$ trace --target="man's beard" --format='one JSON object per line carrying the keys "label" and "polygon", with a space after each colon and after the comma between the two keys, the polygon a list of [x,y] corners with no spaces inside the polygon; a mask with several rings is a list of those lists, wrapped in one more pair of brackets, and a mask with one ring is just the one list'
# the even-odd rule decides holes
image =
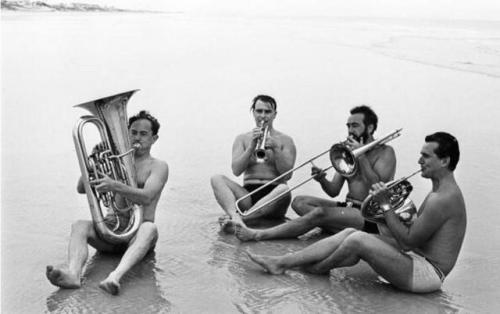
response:
{"label": "man's beard", "polygon": [[357,136],[356,134],[352,133],[349,134],[355,141],[360,142],[361,142],[362,139],[364,144],[365,143],[366,143],[369,137],[369,134],[366,129],[361,135]]}

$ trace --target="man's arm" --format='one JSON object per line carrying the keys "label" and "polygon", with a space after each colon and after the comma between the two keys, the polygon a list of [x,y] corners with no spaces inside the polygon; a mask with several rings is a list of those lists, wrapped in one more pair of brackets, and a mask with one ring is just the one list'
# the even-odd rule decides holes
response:
{"label": "man's arm", "polygon": [[421,246],[443,225],[448,218],[447,203],[446,199],[440,198],[436,195],[430,194],[426,200],[421,211],[421,213],[415,221],[409,226],[400,221],[393,209],[386,210],[384,214],[387,226],[391,231],[394,237],[402,248],[406,250],[412,249]]}
{"label": "man's arm", "polygon": [[242,135],[237,136],[233,144],[232,153],[232,170],[234,175],[237,176],[241,175],[247,168],[251,157],[255,149],[255,141],[252,140],[250,145],[246,149],[244,144],[245,138],[245,134],[240,134]]}
{"label": "man's arm", "polygon": [[394,149],[390,146],[385,146],[380,155],[372,166],[369,161],[367,156],[364,154],[358,157],[359,167],[360,165],[360,170],[363,175],[369,186],[378,182],[387,182],[393,179],[395,174],[396,166],[396,159]]}
{"label": "man's arm", "polygon": [[325,175],[319,177],[319,179],[317,180],[320,184],[323,191],[328,195],[333,198],[339,195],[340,192],[345,181],[345,178],[341,175],[335,172],[335,173],[331,181],[327,180]]}
{"label": "man's arm", "polygon": [[119,194],[134,203],[142,205],[149,205],[158,197],[168,179],[168,165],[162,161],[155,161],[152,166],[150,174],[145,183],[143,188],[132,187],[121,182],[113,180],[107,176],[103,178],[92,181],[93,184],[99,192],[106,192],[111,191]]}

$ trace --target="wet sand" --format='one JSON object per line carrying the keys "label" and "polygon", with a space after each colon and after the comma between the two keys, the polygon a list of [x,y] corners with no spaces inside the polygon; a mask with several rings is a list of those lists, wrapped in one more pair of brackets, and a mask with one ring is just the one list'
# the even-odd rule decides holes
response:
{"label": "wet sand", "polygon": [[[498,24],[422,24],[410,21],[347,19],[321,19],[217,18],[183,15],[41,14],[2,15],[2,313],[73,313],[138,313],[330,312],[491,313],[500,305],[498,299],[500,237],[496,193],[500,149],[493,143],[498,136],[499,58]],[[349,108],[362,103],[371,105],[380,116],[378,137],[403,126],[403,135],[392,143],[398,155],[397,177],[416,171],[418,154],[425,134],[444,129],[458,136],[463,153],[456,174],[467,201],[469,223],[463,250],[456,266],[439,293],[416,295],[400,292],[379,281],[365,264],[333,271],[330,276],[314,276],[293,270],[282,276],[269,276],[247,258],[246,250],[258,254],[282,254],[300,249],[319,238],[242,243],[233,237],[219,233],[217,219],[221,213],[210,190],[209,177],[216,173],[230,174],[230,152],[234,136],[251,128],[250,99],[259,93],[269,93],[278,99],[277,128],[293,136],[298,149],[298,162],[305,160],[345,138],[345,122]],[[58,290],[45,279],[45,265],[64,262],[71,221],[90,218],[86,198],[74,191],[79,172],[70,132],[79,116],[87,113],[71,106],[99,97],[138,88],[142,89],[129,102],[129,113],[147,108],[161,120],[160,139],[151,153],[169,162],[171,174],[156,214],[160,237],[155,254],[137,266],[123,279],[121,296],[113,297],[103,292],[97,285],[118,262],[118,257],[91,253],[83,287],[78,290]],[[412,198],[419,205],[430,186],[424,179],[414,178]],[[296,193],[324,196],[314,181]],[[295,173],[292,184],[308,176],[309,169]],[[329,164],[327,159],[316,162],[320,167]],[[454,43],[452,55],[448,43]]]}

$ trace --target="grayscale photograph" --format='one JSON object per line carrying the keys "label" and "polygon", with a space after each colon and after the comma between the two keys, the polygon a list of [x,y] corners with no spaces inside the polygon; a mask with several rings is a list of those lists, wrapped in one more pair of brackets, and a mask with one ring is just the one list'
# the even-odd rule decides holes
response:
{"label": "grayscale photograph", "polygon": [[370,313],[495,313],[500,306],[500,218],[494,196],[499,189],[500,132],[496,125],[500,120],[500,3],[495,0],[352,0],[220,0],[77,0],[1,0],[1,180],[0,313]]}

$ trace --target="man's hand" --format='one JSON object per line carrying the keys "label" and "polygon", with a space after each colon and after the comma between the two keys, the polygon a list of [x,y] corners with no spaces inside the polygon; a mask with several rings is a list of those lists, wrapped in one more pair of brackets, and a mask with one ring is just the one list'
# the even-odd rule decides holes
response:
{"label": "man's hand", "polygon": [[364,141],[363,138],[356,139],[356,137],[352,135],[350,135],[347,139],[345,144],[351,151],[356,149],[364,145]]}
{"label": "man's hand", "polygon": [[384,211],[384,212],[390,210],[391,208],[390,198],[391,196],[389,191],[385,183],[384,182],[380,182],[372,185],[370,192],[371,195],[373,195],[373,200],[375,200]]}
{"label": "man's hand", "polygon": [[89,182],[96,190],[96,191],[100,193],[111,192],[115,191],[118,182],[117,181],[110,178],[110,177],[103,173],[99,171],[98,174],[99,174],[99,178],[91,181]]}
{"label": "man's hand", "polygon": [[263,128],[259,127],[257,127],[252,130],[252,142],[251,142],[254,147],[256,146],[258,141],[263,137]]}
{"label": "man's hand", "polygon": [[326,172],[322,169],[318,167],[313,165],[311,169],[311,176],[313,176],[314,180],[318,181],[319,182],[325,178],[326,176]]}

